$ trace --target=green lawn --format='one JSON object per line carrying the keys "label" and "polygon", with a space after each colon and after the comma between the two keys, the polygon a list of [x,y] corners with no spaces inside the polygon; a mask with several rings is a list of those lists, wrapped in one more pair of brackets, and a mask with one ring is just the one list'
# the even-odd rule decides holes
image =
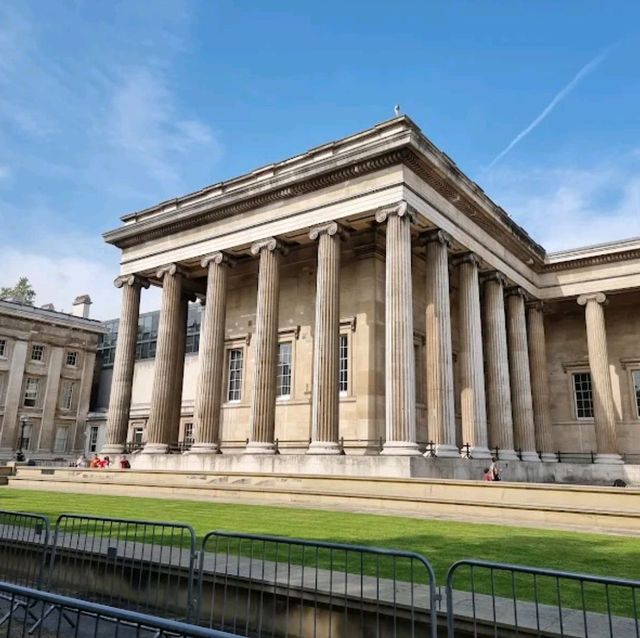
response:
{"label": "green lawn", "polygon": [[[278,535],[344,543],[350,543],[415,551],[426,557],[434,567],[439,585],[443,584],[448,567],[458,559],[472,558],[635,579],[640,580],[640,538],[597,534],[411,518],[301,509],[194,501],[112,496],[71,494],[0,488],[0,509],[33,512],[49,516],[53,523],[56,516],[63,512],[102,516],[190,523],[200,538],[210,530],[229,530],[260,534]],[[554,583],[541,585],[549,602]],[[488,587],[488,580],[480,578],[484,588]],[[578,595],[567,590],[570,600]]]}

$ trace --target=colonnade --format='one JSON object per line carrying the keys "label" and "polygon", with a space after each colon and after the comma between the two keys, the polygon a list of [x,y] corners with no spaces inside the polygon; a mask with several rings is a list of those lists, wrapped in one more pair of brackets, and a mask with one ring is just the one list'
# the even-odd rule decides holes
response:
{"label": "colonnade", "polygon": [[[473,458],[488,459],[497,447],[501,459],[516,459],[518,449],[523,461],[555,461],[551,425],[542,305],[517,287],[507,287],[506,277],[500,272],[479,273],[480,258],[470,252],[450,258],[451,238],[438,228],[421,235],[426,262],[426,387],[428,431],[438,457],[458,457],[455,412],[449,269],[457,268],[459,284],[458,309],[459,348],[458,354],[462,440]],[[420,455],[416,434],[416,406],[412,274],[412,212],[405,202],[376,211],[376,223],[386,225],[385,346],[385,428],[384,455]],[[339,454],[339,305],[341,244],[346,232],[337,221],[310,228],[309,238],[317,243],[317,270],[312,377],[310,454]],[[247,453],[274,454],[280,264],[287,248],[272,236],[252,244],[251,252],[259,261],[253,384]],[[171,264],[156,271],[163,288],[151,405],[144,453],[164,453],[177,439],[181,397],[187,300],[183,288],[184,273],[178,264]],[[207,271],[207,288],[200,343],[200,369],[195,405],[195,441],[191,453],[219,453],[228,272],[234,261],[222,251],[204,257],[200,263]],[[136,345],[140,290],[146,283],[142,277],[130,276],[115,281],[124,290],[104,453],[121,453],[126,439]],[[598,455],[601,462],[617,462],[612,391],[608,371],[602,294],[578,299],[585,306],[590,365],[592,370]]]}

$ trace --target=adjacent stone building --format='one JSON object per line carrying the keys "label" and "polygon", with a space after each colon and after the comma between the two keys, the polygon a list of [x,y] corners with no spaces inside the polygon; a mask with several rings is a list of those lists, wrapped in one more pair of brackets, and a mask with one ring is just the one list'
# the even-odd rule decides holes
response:
{"label": "adjacent stone building", "polygon": [[[616,464],[640,454],[640,239],[551,254],[535,242],[404,115],[349,137],[122,218],[123,226],[105,234],[106,241],[121,249],[121,272],[115,283],[122,291],[122,312],[103,345],[101,404],[109,407],[103,452],[117,454],[130,442],[143,447],[141,457],[160,459],[186,442],[191,457],[216,453],[417,456],[488,458],[497,449],[501,458],[533,463],[556,461],[556,452],[593,453],[597,463]],[[149,286],[162,287],[161,312],[139,316],[140,291]]]}
{"label": "adjacent stone building", "polygon": [[72,314],[54,311],[50,305],[40,308],[9,301],[0,301],[0,460],[13,459],[22,439],[22,447],[28,458],[50,459],[56,457],[69,457],[84,449],[87,416],[91,395],[97,346],[104,331],[101,323],[88,318],[91,301],[86,294],[75,299]]}

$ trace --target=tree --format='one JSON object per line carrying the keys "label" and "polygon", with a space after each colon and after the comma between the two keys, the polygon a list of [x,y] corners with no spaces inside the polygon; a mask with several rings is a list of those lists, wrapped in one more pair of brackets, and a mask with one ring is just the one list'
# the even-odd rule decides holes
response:
{"label": "tree", "polygon": [[35,300],[36,294],[31,285],[27,277],[21,277],[13,287],[4,287],[0,288],[0,299],[5,300],[12,301],[28,305],[33,305]]}

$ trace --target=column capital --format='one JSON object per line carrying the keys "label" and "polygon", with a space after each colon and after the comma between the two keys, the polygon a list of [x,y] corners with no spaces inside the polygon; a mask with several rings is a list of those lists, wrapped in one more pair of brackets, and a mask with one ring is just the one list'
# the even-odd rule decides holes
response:
{"label": "column capital", "polygon": [[216,251],[218,252],[211,253],[201,258],[200,264],[202,268],[207,268],[212,263],[219,265],[223,264],[232,267],[235,265],[235,260],[225,253],[221,251]]}
{"label": "column capital", "polygon": [[411,223],[415,222],[415,213],[409,206],[405,200],[392,205],[383,207],[378,209],[375,214],[375,221],[382,224],[391,216],[395,215],[401,218],[406,216]]}
{"label": "column capital", "polygon": [[604,304],[606,301],[606,295],[601,292],[595,292],[597,293],[592,293],[580,295],[577,299],[577,303],[582,306],[586,306],[589,301],[594,301],[600,304]]}
{"label": "column capital", "polygon": [[158,268],[156,272],[156,277],[161,280],[167,275],[174,276],[178,275],[182,277],[186,277],[186,271],[176,263],[172,263],[164,265]]}
{"label": "column capital", "polygon": [[268,237],[254,242],[251,246],[251,251],[252,255],[257,256],[262,250],[266,250],[270,252],[276,251],[285,254],[289,251],[279,240],[274,237]]}
{"label": "column capital", "polygon": [[435,242],[439,243],[443,245],[449,250],[452,245],[452,239],[450,235],[446,232],[440,229],[436,228],[425,232],[420,235],[419,239],[421,244],[427,245],[426,244]]}
{"label": "column capital", "polygon": [[310,240],[317,240],[321,235],[326,234],[330,236],[334,236],[336,235],[341,239],[345,240],[348,236],[348,232],[342,225],[334,221],[333,221],[317,225],[310,228],[309,233]]}
{"label": "column capital", "polygon": [[126,285],[129,286],[139,286],[145,288],[149,288],[149,282],[147,279],[136,274],[132,274],[130,275],[125,275],[119,276],[114,280],[114,284],[116,288],[121,288]]}
{"label": "column capital", "polygon": [[540,312],[544,312],[546,308],[546,306],[543,301],[538,299],[534,299],[526,303],[526,308],[528,309],[535,310]]}
{"label": "column capital", "polygon": [[501,272],[497,270],[493,270],[481,274],[480,279],[481,283],[492,282],[496,282],[500,284],[505,288],[508,282],[507,277]]}
{"label": "column capital", "polygon": [[529,296],[526,290],[519,286],[514,286],[509,288],[505,292],[505,296],[520,296],[526,301],[528,300]]}
{"label": "column capital", "polygon": [[472,252],[468,252],[457,256],[452,259],[452,266],[458,266],[465,263],[470,263],[479,266],[480,262],[480,258],[476,254]]}

